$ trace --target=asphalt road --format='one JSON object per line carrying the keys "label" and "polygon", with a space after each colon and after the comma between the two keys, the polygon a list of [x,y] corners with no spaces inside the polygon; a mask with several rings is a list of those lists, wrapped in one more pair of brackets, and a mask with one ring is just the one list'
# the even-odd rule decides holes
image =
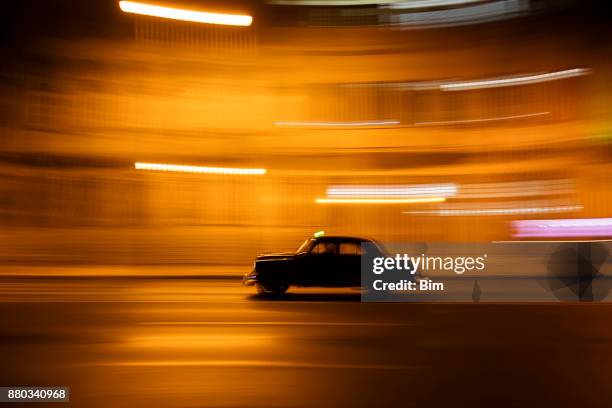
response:
{"label": "asphalt road", "polygon": [[231,279],[55,278],[14,279],[0,277],[0,385],[54,385],[71,387],[71,406],[86,407],[439,407],[534,407],[559,407],[612,406],[612,304],[363,304],[357,291],[298,290],[279,300],[257,298],[252,290]]}

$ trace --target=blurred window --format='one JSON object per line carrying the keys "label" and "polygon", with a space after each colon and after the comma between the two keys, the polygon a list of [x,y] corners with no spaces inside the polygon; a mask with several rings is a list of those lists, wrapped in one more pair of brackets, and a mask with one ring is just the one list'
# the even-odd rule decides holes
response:
{"label": "blurred window", "polygon": [[311,254],[316,255],[332,255],[337,253],[337,244],[333,242],[329,241],[322,241],[324,242],[320,242],[313,247],[311,251]]}
{"label": "blurred window", "polygon": [[342,255],[361,255],[362,253],[361,247],[360,243],[356,242],[342,242],[339,246],[339,254]]}

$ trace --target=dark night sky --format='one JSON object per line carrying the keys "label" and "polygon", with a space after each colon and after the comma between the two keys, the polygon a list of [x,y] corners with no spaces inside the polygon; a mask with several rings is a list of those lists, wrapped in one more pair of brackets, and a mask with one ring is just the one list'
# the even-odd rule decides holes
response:
{"label": "dark night sky", "polygon": [[[24,0],[16,2],[5,2],[0,17],[0,45],[5,63],[13,60],[20,55],[29,53],[36,41],[41,38],[83,38],[87,37],[106,38],[115,38],[128,37],[132,31],[133,16],[122,13],[119,9],[116,0],[89,0],[85,1],[65,0]],[[588,45],[589,49],[602,55],[609,47],[611,35],[611,14],[604,1],[584,1],[570,0],[568,7],[522,19],[520,25],[512,21],[492,24],[511,24],[523,32],[540,32],[552,41],[560,33],[570,33],[583,37],[583,43]],[[234,12],[242,10],[254,15],[260,35],[266,39],[265,28],[271,24],[293,24],[296,13],[306,13],[304,9],[297,7],[281,8],[264,5],[262,1],[255,0],[223,1],[199,0],[183,0],[174,4],[193,6],[202,9]],[[482,25],[475,30],[480,33],[488,31]],[[410,35],[423,35],[422,30],[418,33],[413,31]],[[561,4],[549,1],[545,0],[546,4]],[[471,30],[464,27],[457,30]],[[543,2],[535,0],[534,4]]]}

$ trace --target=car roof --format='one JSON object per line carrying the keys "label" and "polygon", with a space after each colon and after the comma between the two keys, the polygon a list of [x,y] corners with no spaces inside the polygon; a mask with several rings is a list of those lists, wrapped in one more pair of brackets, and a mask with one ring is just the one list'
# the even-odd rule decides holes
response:
{"label": "car roof", "polygon": [[352,236],[338,235],[325,235],[323,236],[311,239],[320,240],[340,240],[359,241],[363,241],[374,242],[374,240],[366,238]]}

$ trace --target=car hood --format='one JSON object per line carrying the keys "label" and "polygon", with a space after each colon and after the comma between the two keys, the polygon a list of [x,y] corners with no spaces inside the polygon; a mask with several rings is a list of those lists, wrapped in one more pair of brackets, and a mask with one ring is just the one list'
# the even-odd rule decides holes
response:
{"label": "car hood", "polygon": [[290,259],[294,258],[295,254],[296,253],[292,253],[288,252],[290,253],[282,253],[262,254],[258,256],[257,256],[256,260],[259,261],[273,260],[286,259]]}

